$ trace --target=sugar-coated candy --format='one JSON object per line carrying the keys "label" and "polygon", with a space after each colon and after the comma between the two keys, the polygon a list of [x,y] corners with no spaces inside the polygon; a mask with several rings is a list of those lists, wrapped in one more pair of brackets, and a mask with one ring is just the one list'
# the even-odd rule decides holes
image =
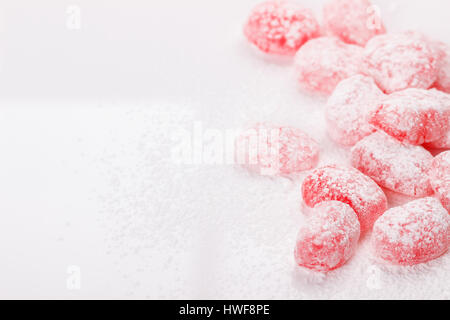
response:
{"label": "sugar-coated candy", "polygon": [[[448,128],[449,128],[447,132],[444,136],[437,140],[426,144],[427,149],[428,148],[441,149],[450,149],[450,117],[449,119]],[[448,99],[447,100],[446,104],[450,107],[450,95],[448,94],[441,93],[441,95],[444,99]]]}
{"label": "sugar-coated candy", "polygon": [[450,47],[448,44],[441,42],[437,42],[435,45],[439,55],[438,64],[438,73],[437,80],[435,84],[436,88],[446,93],[450,93]]}
{"label": "sugar-coated candy", "polygon": [[438,71],[438,57],[432,45],[422,36],[413,32],[407,32],[403,33],[380,35],[373,38],[367,43],[365,50],[365,61],[368,74],[372,76],[381,89],[386,93],[391,93],[409,88],[418,88],[427,89],[431,87],[437,79]]}
{"label": "sugar-coated candy", "polygon": [[386,31],[384,25],[381,20],[379,13],[369,0],[331,0],[324,6],[323,15],[325,29],[327,33],[338,37],[346,43],[355,44],[363,46],[373,37],[377,35],[384,34]]}
{"label": "sugar-coated candy", "polygon": [[244,27],[244,33],[248,40],[262,51],[268,53],[284,55],[294,55],[297,50],[308,40],[319,35],[320,27],[311,10],[303,7],[294,2],[282,1],[270,1],[259,4],[255,7],[251,13]]}
{"label": "sugar-coated candy", "polygon": [[[448,128],[449,128],[447,132],[444,136],[437,140],[426,144],[426,147],[430,148],[439,149],[450,149],[450,117],[449,119]],[[441,95],[444,99],[448,99],[446,103],[446,104],[450,106],[450,95],[442,93]]]}
{"label": "sugar-coated candy", "polygon": [[351,161],[352,165],[363,173],[367,175],[380,185],[395,192],[414,197],[423,197],[432,195],[433,192],[428,175],[428,170],[433,157],[430,153],[421,146],[415,146],[401,142],[381,131],[378,131],[363,139],[354,146],[351,151]]}
{"label": "sugar-coated candy", "polygon": [[302,88],[311,92],[316,92],[324,94],[330,94],[341,81],[357,74],[361,73],[363,66],[363,53],[364,49],[358,46],[347,44],[334,37],[323,37],[308,41],[297,53],[295,59],[295,65],[297,78]]}
{"label": "sugar-coated candy", "polygon": [[264,175],[287,175],[311,169],[317,164],[319,156],[319,147],[317,143],[300,129],[284,126],[277,126],[270,124],[258,124],[246,130],[236,139],[235,151],[235,157],[237,162],[252,171]]}
{"label": "sugar-coated candy", "polygon": [[382,100],[369,120],[370,124],[396,138],[397,140],[415,145],[420,145],[438,140],[444,136],[449,129],[450,113],[450,100],[448,95],[437,90],[411,89],[408,89],[388,95]]}
{"label": "sugar-coated candy", "polygon": [[447,151],[440,154],[433,159],[430,170],[430,181],[433,188],[437,196],[445,208],[450,212],[450,151]]}
{"label": "sugar-coated candy", "polygon": [[348,261],[353,255],[356,249],[360,234],[360,224],[355,213],[351,207],[341,202],[335,201],[329,201],[318,204],[312,211],[305,226],[300,229],[297,239],[295,251],[295,259],[298,265],[304,267],[317,271],[324,272],[330,271],[340,267]]}
{"label": "sugar-coated candy", "polygon": [[429,197],[413,201],[402,206],[390,209],[375,222],[372,241],[375,253],[379,257],[394,264],[407,265],[412,265],[426,262],[439,257],[447,251],[449,246],[450,232],[450,216],[437,199]]}
{"label": "sugar-coated candy", "polygon": [[361,233],[371,229],[375,221],[387,208],[387,200],[385,195],[381,188],[372,180],[354,168],[334,165],[330,165],[316,169],[304,179],[302,186],[302,196],[305,203],[308,207],[313,207],[322,202],[334,200],[348,204],[356,213],[361,225]]}
{"label": "sugar-coated candy", "polygon": [[331,138],[338,143],[348,146],[352,146],[366,136],[375,131],[375,129],[368,121],[369,116],[375,109],[383,96],[383,94],[374,82],[372,78],[361,75],[357,75],[340,82],[328,100],[326,110],[327,130]]}

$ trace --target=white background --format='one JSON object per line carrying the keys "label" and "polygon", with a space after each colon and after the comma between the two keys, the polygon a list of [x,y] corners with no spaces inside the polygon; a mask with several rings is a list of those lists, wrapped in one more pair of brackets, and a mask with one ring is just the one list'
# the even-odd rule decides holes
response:
{"label": "white background", "polygon": [[[297,90],[290,59],[274,59],[258,53],[245,42],[240,29],[251,7],[259,1],[177,0],[160,1],[116,0],[42,1],[4,0],[0,4],[0,149],[0,298],[277,298],[281,299],[330,298],[450,298],[450,255],[410,269],[387,266],[373,260],[367,247],[367,238],[362,240],[356,256],[344,267],[325,276],[302,271],[295,266],[293,255],[296,233],[303,220],[299,190],[302,177],[292,179],[255,177],[230,165],[175,165],[170,157],[175,144],[173,133],[183,129],[191,133],[195,121],[205,128],[226,131],[260,119],[303,128],[321,143],[321,163],[347,163],[348,150],[335,146],[326,135],[323,118],[324,98],[306,96]],[[422,31],[433,37],[449,42],[450,1],[444,0],[410,1],[386,1],[376,1],[390,31],[412,29]],[[68,5],[77,5],[81,10],[81,28],[75,31],[67,27]],[[67,272],[70,265],[80,268],[80,290],[70,290],[71,276]],[[323,1],[297,0],[311,7],[319,14]],[[404,200],[390,194],[391,205]]]}

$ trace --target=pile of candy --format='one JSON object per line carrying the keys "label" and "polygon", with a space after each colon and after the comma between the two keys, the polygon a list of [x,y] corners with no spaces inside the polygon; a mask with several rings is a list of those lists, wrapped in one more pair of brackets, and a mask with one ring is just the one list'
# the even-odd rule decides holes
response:
{"label": "pile of candy", "polygon": [[[350,152],[351,166],[331,165],[315,169],[308,173],[301,187],[301,196],[305,205],[310,207],[307,224],[300,229],[295,249],[295,260],[299,266],[323,272],[333,270],[345,264],[355,252],[361,235],[370,234],[376,257],[395,264],[412,265],[429,261],[445,254],[450,244],[450,150],[450,123],[450,46],[414,31],[392,34],[388,33],[374,6],[367,0],[332,0],[324,7],[322,27],[311,11],[298,4],[284,1],[271,1],[260,4],[252,11],[243,31],[248,41],[267,54],[294,56],[295,71],[302,90],[329,96],[325,112],[329,136],[338,144],[352,147]],[[263,174],[290,175],[312,169],[318,164],[319,148],[317,142],[299,129],[258,123],[243,133],[236,141],[237,161],[251,171]],[[418,199],[401,206],[389,209],[383,188]],[[437,157],[432,156],[429,149],[444,149]]]}

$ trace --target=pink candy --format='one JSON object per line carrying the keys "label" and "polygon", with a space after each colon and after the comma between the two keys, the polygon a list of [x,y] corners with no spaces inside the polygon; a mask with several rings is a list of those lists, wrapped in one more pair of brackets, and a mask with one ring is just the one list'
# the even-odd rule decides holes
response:
{"label": "pink candy", "polygon": [[398,140],[403,142],[407,142],[414,145],[419,145],[437,140],[443,137],[449,129],[450,111],[450,100],[447,95],[436,90],[408,89],[391,94],[383,99],[369,121],[372,125],[384,131]]}
{"label": "pink candy", "polygon": [[441,42],[434,44],[439,53],[438,66],[438,74],[436,84],[436,88],[447,93],[450,93],[450,46]]}
{"label": "pink candy", "polygon": [[331,0],[324,8],[324,22],[325,28],[328,34],[338,36],[343,42],[365,46],[368,40],[377,35],[385,33],[385,28],[375,7],[371,5],[370,1],[366,0]]}
{"label": "pink candy", "polygon": [[358,142],[351,150],[351,162],[353,166],[376,181],[379,185],[399,193],[415,197],[423,197],[432,195],[433,193],[428,176],[428,170],[433,158],[431,154],[422,147],[402,143],[391,137],[383,132],[378,131]]}
{"label": "pink candy", "polygon": [[372,111],[374,111],[383,96],[383,94],[371,78],[360,75],[356,75],[343,81],[338,85],[329,99],[328,99],[326,112],[327,126],[328,133],[333,140],[343,145],[351,146],[376,130],[369,124],[368,118]]}
{"label": "pink candy", "polygon": [[367,43],[365,50],[365,59],[369,75],[371,75],[382,90],[386,93],[391,93],[409,88],[418,88],[427,89],[431,87],[437,79],[438,71],[438,57],[432,45],[422,36],[412,32],[381,35],[373,38]]}
{"label": "pink candy", "polygon": [[251,14],[244,28],[244,33],[248,40],[259,48],[262,52],[285,55],[293,55],[305,42],[319,34],[319,25],[314,17],[312,12],[295,3],[280,1],[268,1],[255,7]]}
{"label": "pink candy", "polygon": [[360,236],[360,225],[356,215],[349,205],[335,201],[321,203],[314,208],[309,216],[307,225],[301,228],[298,236],[295,251],[295,258],[298,265],[318,271],[325,272],[333,270],[340,267],[353,256]]}
{"label": "pink candy", "polygon": [[446,151],[435,157],[431,164],[430,174],[430,178],[431,184],[436,194],[446,209],[450,212],[450,151]]}
{"label": "pink candy", "polygon": [[326,94],[330,94],[341,81],[345,79],[360,73],[363,66],[363,49],[357,46],[346,44],[335,38],[322,37],[308,41],[297,53],[295,59],[296,74],[302,87],[308,91]]}
{"label": "pink candy", "polygon": [[301,130],[296,128],[275,126],[268,124],[258,124],[242,133],[236,140],[236,159],[238,163],[246,167],[251,171],[264,175],[287,175],[311,169],[317,164],[319,156],[319,148],[317,143]]}
{"label": "pink candy", "polygon": [[361,233],[370,229],[375,221],[387,208],[387,200],[385,194],[377,184],[368,177],[364,175],[356,169],[338,166],[326,166],[315,170],[308,176],[305,179],[302,186],[302,193],[303,199],[307,206],[313,207],[322,202],[333,200],[339,201],[348,204],[356,213],[361,225]]}
{"label": "pink candy", "polygon": [[449,246],[450,224],[450,217],[448,213],[436,199],[432,198],[424,198],[409,203],[403,206],[394,208],[389,210],[377,220],[374,226],[373,237],[373,244],[376,255],[385,260],[394,263],[404,265],[412,265],[429,261],[439,257],[447,251]]}

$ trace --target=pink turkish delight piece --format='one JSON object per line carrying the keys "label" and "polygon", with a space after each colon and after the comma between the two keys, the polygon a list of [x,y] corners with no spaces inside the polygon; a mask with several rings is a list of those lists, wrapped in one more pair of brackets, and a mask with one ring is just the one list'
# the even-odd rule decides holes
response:
{"label": "pink turkish delight piece", "polygon": [[357,75],[340,82],[328,100],[326,109],[327,129],[330,136],[333,140],[340,144],[348,146],[352,146],[366,136],[374,132],[375,128],[368,122],[370,114],[374,112],[380,101],[384,95],[374,82],[372,78],[361,75]]}
{"label": "pink turkish delight piece", "polygon": [[450,151],[448,151],[440,154],[434,158],[431,164],[430,175],[430,181],[433,188],[437,196],[446,209],[450,212]]}
{"label": "pink turkish delight piece", "polygon": [[330,165],[316,169],[304,179],[302,186],[302,196],[305,203],[308,207],[313,207],[322,202],[334,200],[348,204],[356,213],[361,225],[361,233],[371,229],[374,222],[387,208],[387,200],[385,195],[381,188],[372,180],[354,168],[334,165]]}
{"label": "pink turkish delight piece", "polygon": [[420,145],[441,139],[449,131],[450,111],[450,99],[448,95],[437,90],[411,89],[407,89],[387,96],[382,100],[371,117],[369,121],[373,126],[384,131],[398,140],[403,142],[407,142],[414,145]]}
{"label": "pink turkish delight piece", "polygon": [[371,4],[371,2],[367,0],[330,0],[325,6],[323,12],[325,30],[329,34],[338,37],[343,41],[347,43],[365,46],[368,41],[376,35],[384,34],[386,31],[377,8]]}
{"label": "pink turkish delight piece", "polygon": [[441,42],[435,42],[436,49],[439,53],[438,66],[438,73],[437,80],[435,84],[436,88],[446,93],[450,93],[450,47],[448,44]]}
{"label": "pink turkish delight piece", "polygon": [[317,205],[312,211],[305,226],[300,229],[297,239],[295,251],[295,259],[298,265],[304,267],[317,271],[324,272],[330,271],[340,267],[348,261],[353,255],[356,249],[360,234],[360,224],[356,215],[352,208],[346,204],[336,201],[328,201]]}
{"label": "pink turkish delight piece", "polygon": [[257,124],[251,128],[244,131],[236,140],[236,161],[241,165],[256,173],[264,175],[287,175],[311,169],[317,165],[319,156],[319,147],[317,143],[300,129],[284,126],[277,126],[269,124]]}
{"label": "pink turkish delight piece", "polygon": [[398,207],[389,210],[376,221],[374,228],[372,242],[377,256],[392,263],[403,265],[412,265],[429,261],[439,257],[448,250],[450,236],[450,216],[437,199],[429,197],[410,202],[405,205]]}
{"label": "pink turkish delight piece", "polygon": [[311,10],[303,7],[294,2],[282,1],[270,1],[259,4],[255,7],[251,13],[244,27],[244,33],[248,40],[262,51],[267,53],[285,55],[294,55],[297,50],[308,40],[319,35],[319,25]]}
{"label": "pink turkish delight piece", "polygon": [[388,94],[410,88],[416,88],[427,89],[431,87],[437,79],[438,71],[438,57],[432,45],[424,37],[417,33],[413,32],[381,35],[372,38],[367,44],[365,50],[365,61],[368,74],[372,76],[381,89]]}
{"label": "pink turkish delight piece", "polygon": [[323,37],[308,41],[297,53],[295,59],[295,67],[298,80],[302,88],[311,92],[316,92],[324,94],[331,94],[338,84],[341,81],[362,72],[363,64],[363,49],[359,46],[347,44],[336,38],[328,37]]}
{"label": "pink turkish delight piece", "polygon": [[358,142],[351,151],[351,162],[354,167],[370,177],[380,185],[395,192],[414,197],[423,197],[432,195],[433,191],[428,176],[428,172],[433,156],[421,146],[415,146],[399,142],[399,141],[383,132],[378,131]]}

